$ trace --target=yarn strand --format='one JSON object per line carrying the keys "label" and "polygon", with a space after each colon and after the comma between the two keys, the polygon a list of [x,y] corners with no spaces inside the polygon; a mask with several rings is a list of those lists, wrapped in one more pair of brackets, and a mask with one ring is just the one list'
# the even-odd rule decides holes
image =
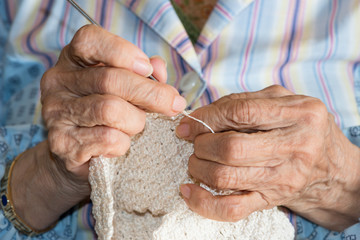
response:
{"label": "yarn strand", "polygon": [[[184,115],[189,118],[194,120],[200,123],[207,128],[213,133],[215,133],[209,125],[208,125],[204,122],[196,118],[191,116],[184,110],[182,113]],[[152,74],[148,77],[151,79],[158,82],[158,81]]]}
{"label": "yarn strand", "polygon": [[184,115],[189,118],[194,120],[200,123],[207,128],[213,133],[215,133],[211,127],[201,120],[194,117],[190,115],[184,110],[182,113]]}

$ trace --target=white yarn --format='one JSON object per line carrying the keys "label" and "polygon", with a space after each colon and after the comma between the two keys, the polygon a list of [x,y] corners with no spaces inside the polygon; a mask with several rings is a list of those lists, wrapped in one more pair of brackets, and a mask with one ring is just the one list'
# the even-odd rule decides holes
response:
{"label": "white yarn", "polygon": [[212,133],[215,133],[211,127],[201,120],[194,117],[190,115],[185,110],[181,113],[187,117],[192,119],[200,123],[210,130]]}
{"label": "white yarn", "polygon": [[[192,119],[200,123],[210,130],[213,133],[215,133],[210,126],[209,126],[204,122],[203,121],[189,115],[190,114],[185,111],[187,110],[185,110],[181,113],[187,117]],[[148,77],[151,79],[158,82],[158,81],[152,74]]]}
{"label": "white yarn", "polygon": [[100,240],[106,239],[121,239],[144,240],[150,239],[163,240],[192,240],[253,239],[257,240],[264,239],[280,239],[289,240],[294,238],[294,229],[285,215],[276,208],[253,213],[246,219],[233,223],[219,222],[203,218],[190,210],[184,202],[179,193],[179,185],[192,182],[187,170],[188,159],[193,152],[193,144],[184,140],[177,138],[175,134],[175,129],[182,117],[177,115],[174,119],[156,114],[147,114],[146,126],[143,132],[133,137],[130,149],[125,156],[117,158],[107,158],[101,157],[91,160],[90,167],[89,180],[92,188],[91,197],[93,204],[93,213],[96,220],[95,229]]}

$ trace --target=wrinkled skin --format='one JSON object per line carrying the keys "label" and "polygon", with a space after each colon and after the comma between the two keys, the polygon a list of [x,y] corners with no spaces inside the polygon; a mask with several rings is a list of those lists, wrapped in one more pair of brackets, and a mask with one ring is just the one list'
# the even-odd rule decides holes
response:
{"label": "wrinkled skin", "polygon": [[[186,107],[186,100],[180,96],[176,89],[166,84],[166,63],[159,57],[148,58],[139,48],[129,42],[94,25],[89,25],[80,29],[75,35],[70,44],[63,49],[56,65],[45,73],[41,81],[41,91],[42,115],[48,131],[48,139],[23,153],[14,166],[11,185],[16,213],[31,227],[38,230],[44,229],[58,220],[61,215],[81,201],[89,197],[90,187],[88,182],[89,162],[91,158],[99,155],[112,156],[121,156],[127,151],[130,145],[130,136],[140,132],[145,126],[145,111],[157,112],[170,116],[176,115]],[[148,77],[151,73],[159,81],[152,81]]]}
{"label": "wrinkled skin", "polygon": [[[43,106],[42,113],[47,127],[49,131],[48,140],[51,152],[63,163],[67,170],[87,180],[88,170],[88,161],[91,157],[100,155],[119,156],[125,154],[130,145],[130,137],[143,130],[145,123],[145,110],[162,113],[171,116],[175,115],[185,107],[186,103],[174,88],[166,84],[166,73],[165,62],[159,58],[150,59],[139,49],[129,42],[98,27],[90,25],[79,30],[69,45],[64,48],[58,62],[55,67],[46,72],[41,81],[41,98]],[[153,81],[147,78],[152,72],[159,82]],[[135,64],[144,64],[149,69],[140,68]],[[177,106],[173,109],[174,98],[178,98]]]}
{"label": "wrinkled skin", "polygon": [[273,86],[257,92],[234,94],[226,96],[211,104],[195,111],[191,115],[204,121],[215,130],[214,134],[200,124],[187,118],[183,118],[177,129],[178,136],[194,142],[194,153],[189,160],[189,172],[196,179],[216,189],[231,189],[238,193],[228,196],[214,196],[197,185],[189,184],[181,186],[182,195],[191,209],[206,217],[223,221],[236,221],[245,217],[256,210],[267,209],[282,205],[287,207],[312,221],[330,229],[341,230],[355,223],[360,216],[360,153],[359,148],[350,143],[337,126],[332,115],[328,113],[326,107],[319,99],[295,94],[279,86]]}

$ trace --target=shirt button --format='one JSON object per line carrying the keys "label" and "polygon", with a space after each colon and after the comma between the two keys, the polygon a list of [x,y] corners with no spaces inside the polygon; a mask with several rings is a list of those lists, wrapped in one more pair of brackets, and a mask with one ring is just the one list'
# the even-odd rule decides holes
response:
{"label": "shirt button", "polygon": [[195,87],[196,83],[196,82],[200,80],[198,74],[196,72],[192,71],[187,73],[183,76],[183,77],[180,82],[180,87],[179,85],[180,90],[184,93],[186,93],[190,91]]}

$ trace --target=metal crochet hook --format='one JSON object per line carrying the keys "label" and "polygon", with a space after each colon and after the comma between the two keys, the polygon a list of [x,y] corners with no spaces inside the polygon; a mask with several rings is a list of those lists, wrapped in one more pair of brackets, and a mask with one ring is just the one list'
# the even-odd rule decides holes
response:
{"label": "metal crochet hook", "polygon": [[[102,26],[98,23],[85,12],[74,0],[67,0],[75,9],[91,23],[97,26],[101,27]],[[149,78],[155,81],[157,81],[157,79],[156,79],[151,75],[150,74]]]}
{"label": "metal crochet hook", "polygon": [[93,24],[98,26],[101,27],[101,25],[99,24],[86,13],[75,1],[71,0],[67,0],[70,4],[90,22]]}

